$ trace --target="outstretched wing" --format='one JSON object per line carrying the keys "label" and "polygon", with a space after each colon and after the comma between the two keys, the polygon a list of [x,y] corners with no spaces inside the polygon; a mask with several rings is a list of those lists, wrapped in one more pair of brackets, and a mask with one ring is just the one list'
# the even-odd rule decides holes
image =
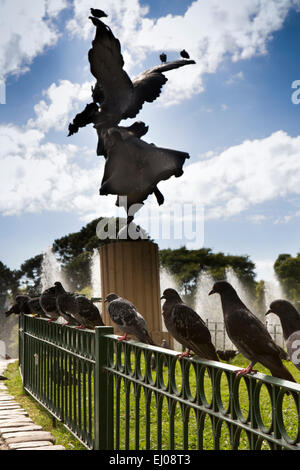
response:
{"label": "outstretched wing", "polygon": [[159,181],[168,179],[173,175],[177,177],[181,176],[183,173],[182,167],[186,158],[189,158],[189,154],[184,152],[157,147],[153,144],[149,144],[135,136],[133,133],[120,128],[111,128],[105,133],[104,142],[105,149],[107,155],[104,174],[100,191],[100,195],[114,194],[121,196],[127,196],[128,205],[142,203],[155,189]]}
{"label": "outstretched wing", "polygon": [[119,121],[131,102],[131,96],[133,93],[133,86],[131,81],[127,74],[123,69],[124,63],[119,40],[115,38],[110,28],[100,20],[97,20],[96,35],[88,54],[91,72],[98,81],[104,96],[104,100],[101,105],[101,109],[115,115],[119,116]]}
{"label": "outstretched wing", "polygon": [[168,80],[163,73],[170,70],[176,69],[183,66],[191,64],[195,64],[195,60],[177,60],[153,67],[145,71],[133,79],[134,92],[132,96],[130,105],[122,117],[123,119],[130,118],[134,118],[138,113],[142,107],[145,101],[152,102],[159,97],[162,87]]}

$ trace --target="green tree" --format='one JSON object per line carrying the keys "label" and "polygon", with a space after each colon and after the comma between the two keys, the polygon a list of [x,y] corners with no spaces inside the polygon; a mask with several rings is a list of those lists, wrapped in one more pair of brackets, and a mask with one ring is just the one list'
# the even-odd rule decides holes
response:
{"label": "green tree", "polygon": [[68,283],[73,290],[78,292],[87,287],[91,284],[90,262],[91,258],[91,253],[87,251],[83,252],[69,260],[69,261],[64,267],[64,272],[68,280]]}
{"label": "green tree", "polygon": [[276,260],[274,264],[274,268],[275,272],[283,287],[286,295],[291,301],[296,302],[300,300],[300,253],[298,253],[295,258],[288,254],[280,254]]}
{"label": "green tree", "polygon": [[0,308],[3,308],[5,304],[7,296],[8,294],[14,295],[17,293],[19,284],[20,272],[12,270],[0,261]]}
{"label": "green tree", "polygon": [[21,266],[20,269],[20,274],[21,280],[25,287],[26,293],[31,296],[39,295],[41,288],[41,277],[43,256],[44,255],[40,254],[26,260]]}
{"label": "green tree", "polygon": [[236,273],[238,277],[251,288],[254,294],[255,284],[254,280],[255,276],[255,264],[251,261],[247,255],[241,256],[226,255],[221,252],[214,254],[210,248],[203,248],[196,250],[189,250],[184,246],[176,250],[169,249],[161,250],[159,254],[161,265],[169,270],[175,277],[184,295],[191,297],[194,295],[198,277],[202,270],[206,270],[212,275],[215,280],[220,279],[224,279],[226,267],[232,267]]}
{"label": "green tree", "polygon": [[18,291],[20,273],[9,268],[0,261],[0,340],[5,342],[6,347],[6,351],[10,356],[15,357],[17,356],[17,318],[13,315],[9,317],[5,317],[4,313],[8,308],[14,297]]}

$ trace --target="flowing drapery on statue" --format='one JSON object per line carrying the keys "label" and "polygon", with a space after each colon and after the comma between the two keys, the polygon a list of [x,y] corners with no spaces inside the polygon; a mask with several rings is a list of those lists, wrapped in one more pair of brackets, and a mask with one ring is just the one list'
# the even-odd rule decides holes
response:
{"label": "flowing drapery on statue", "polygon": [[100,190],[100,195],[115,194],[119,196],[128,196],[128,205],[142,203],[150,194],[154,193],[159,204],[163,203],[164,199],[157,187],[159,181],[168,179],[173,175],[177,177],[183,174],[182,168],[186,158],[190,158],[187,153],[169,149],[159,148],[140,139],[149,129],[143,122],[137,122],[128,127],[119,126],[120,120],[136,117],[145,102],[152,102],[159,97],[162,87],[167,81],[164,72],[194,63],[196,61],[183,59],[163,63],[147,70],[131,80],[123,68],[124,62],[119,41],[113,34],[110,28],[97,17],[90,17],[96,28],[96,34],[88,55],[91,72],[96,79],[96,83],[92,90],[92,102],[88,104],[82,112],[77,114],[69,127],[69,135],[78,132],[79,128],[93,123],[98,135],[97,155],[104,155],[106,161],[103,179]]}
{"label": "flowing drapery on statue", "polygon": [[127,203],[128,207],[134,204],[142,204],[148,195],[156,191],[156,186],[159,181],[168,179],[172,175],[178,177],[183,174],[182,167],[186,158],[190,158],[188,154],[183,152],[157,147],[142,140],[133,133],[127,130],[119,128],[111,128],[102,133],[105,135],[103,139],[107,157],[104,174],[100,190],[101,195],[115,194],[118,195],[127,195]]}

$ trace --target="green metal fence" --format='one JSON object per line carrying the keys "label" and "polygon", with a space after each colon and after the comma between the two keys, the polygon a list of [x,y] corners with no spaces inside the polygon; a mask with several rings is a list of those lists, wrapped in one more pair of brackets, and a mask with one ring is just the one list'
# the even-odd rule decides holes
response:
{"label": "green metal fence", "polygon": [[119,343],[111,327],[97,327],[95,331],[75,329],[28,316],[20,318],[20,367],[25,389],[41,403],[90,449],[143,449],[164,450],[182,449],[186,450],[207,449],[300,449],[300,385],[292,383],[259,373],[245,377],[235,377],[236,367],[228,364],[195,358],[178,361],[177,352],[147,345],[133,341]]}

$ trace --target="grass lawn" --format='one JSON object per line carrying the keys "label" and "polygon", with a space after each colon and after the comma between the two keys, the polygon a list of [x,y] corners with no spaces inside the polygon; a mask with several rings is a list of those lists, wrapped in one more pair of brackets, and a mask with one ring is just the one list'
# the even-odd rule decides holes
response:
{"label": "grass lawn", "polygon": [[[150,449],[157,450],[158,431],[157,422],[158,417],[155,394],[151,393],[150,406],[148,410],[146,404],[149,399],[141,387],[138,402],[139,417],[135,410],[136,393],[132,384],[130,387],[127,409],[129,417],[129,432],[125,432],[126,398],[126,388],[122,379],[120,386],[120,449],[124,449],[127,443],[130,449],[135,449],[135,427],[137,420],[139,427],[139,449],[145,449],[147,432],[150,436]],[[188,424],[188,444],[183,447],[183,428],[182,411],[179,403],[177,403],[174,412],[174,439],[175,449],[194,450],[198,448],[197,422],[194,410],[190,409]],[[298,414],[295,402],[292,396],[285,395],[283,401],[283,421],[287,433],[292,440],[297,437],[299,424],[298,419]],[[272,422],[272,409],[271,400],[266,385],[262,385],[260,392],[259,406],[261,418],[264,426],[268,429]],[[162,431],[160,436],[163,450],[170,450],[169,439],[169,421],[170,413],[166,396],[161,402],[161,425]],[[214,448],[214,439],[211,418],[205,413],[203,424],[203,449],[210,450]],[[240,408],[244,418],[247,418],[249,410],[249,397],[245,381],[242,377],[239,387],[239,398]],[[229,428],[224,421],[220,430],[219,448],[226,451],[231,449]],[[225,410],[229,404],[229,389],[227,379],[223,372],[221,382],[221,399]],[[212,397],[212,390],[210,377],[206,371],[204,382],[206,400],[210,404]],[[300,382],[300,372],[290,361],[283,361],[298,383]],[[241,355],[237,355],[231,364],[241,368],[246,367],[250,362]],[[247,434],[243,429],[239,439],[239,449],[249,449],[249,444]],[[191,366],[189,383],[191,393],[194,397],[196,390],[196,379]],[[181,368],[177,360],[176,369],[176,385],[179,393],[181,389]],[[257,363],[255,369],[270,376],[270,371]],[[168,383],[167,368],[164,369],[164,384]],[[270,449],[268,442],[264,441],[261,448],[266,450]],[[150,429],[146,430],[147,412],[150,419]],[[152,370],[152,376],[155,381],[156,372]]]}
{"label": "grass lawn", "polygon": [[[147,439],[150,444],[150,449],[157,450],[158,428],[157,424],[158,416],[161,420],[161,433],[160,437],[163,450],[168,450],[170,446],[169,439],[169,431],[170,411],[167,398],[163,398],[152,392],[149,396],[142,386],[135,389],[132,383],[128,390],[123,379],[119,382],[120,392],[119,448],[124,449],[127,445],[131,449],[135,449],[135,430],[139,427],[139,446],[141,450],[146,449]],[[10,380],[6,382],[9,391],[29,414],[33,421],[52,433],[56,440],[56,444],[63,444],[67,450],[82,450],[86,448],[61,424],[57,420],[54,428],[53,423],[53,417],[29,395],[23,389],[17,363],[9,365],[6,374]],[[197,422],[194,410],[190,408],[188,424],[188,443],[183,446],[183,428],[182,411],[179,403],[173,408],[174,416],[174,441],[175,449],[196,450],[198,445]],[[293,397],[285,395],[283,402],[283,419],[286,431],[291,438],[296,438],[299,426],[297,409]],[[263,385],[260,392],[260,414],[264,425],[267,429],[271,424],[272,410],[270,397],[266,385]],[[203,448],[207,450],[213,449],[213,433],[211,419],[207,413],[203,421]],[[247,417],[249,409],[249,399],[246,384],[243,377],[240,382],[239,397],[240,408],[243,416]],[[220,448],[224,450],[231,450],[229,427],[223,422],[220,433]],[[223,372],[221,382],[221,399],[225,410],[229,403],[229,389],[226,376]],[[210,377],[206,371],[204,382],[205,395],[208,403],[212,398],[212,390]],[[190,367],[189,382],[190,392],[193,397],[196,392],[196,377],[193,367]],[[175,372],[175,379],[178,392],[180,392],[182,384],[181,367],[177,360]],[[300,373],[291,362],[283,361],[290,371],[296,380],[300,384]],[[231,363],[239,367],[247,367],[248,361],[241,355],[237,355]],[[242,431],[239,441],[239,449],[245,449],[249,448],[246,432]],[[260,372],[270,374],[268,370],[259,364],[254,367]],[[164,384],[168,383],[168,369],[164,367]],[[269,449],[268,443],[264,442],[261,449]],[[125,428],[126,419],[129,419],[129,427]],[[152,376],[155,380],[156,371],[152,370]],[[141,360],[141,368],[144,373],[144,364]],[[161,411],[157,414],[157,403]],[[135,367],[134,358],[131,364]],[[115,417],[116,415],[116,399],[115,401]],[[145,425],[149,420],[150,426]]]}
{"label": "grass lawn", "polygon": [[14,396],[17,402],[28,412],[29,416],[35,424],[42,426],[43,430],[51,432],[55,439],[55,444],[64,446],[68,450],[87,450],[59,421],[55,420],[52,415],[45,410],[37,401],[24,391],[18,367],[18,362],[10,363],[4,374],[10,379],[6,383],[9,393]]}

